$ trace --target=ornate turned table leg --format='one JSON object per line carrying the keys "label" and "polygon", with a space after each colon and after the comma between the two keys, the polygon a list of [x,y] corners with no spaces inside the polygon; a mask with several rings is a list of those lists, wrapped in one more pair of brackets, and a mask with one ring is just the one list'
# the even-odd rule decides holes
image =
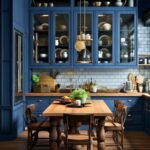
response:
{"label": "ornate turned table leg", "polygon": [[98,118],[97,134],[97,144],[98,150],[105,150],[105,132],[104,127],[105,121],[105,117],[102,117]]}
{"label": "ornate turned table leg", "polygon": [[57,132],[58,126],[58,119],[51,117],[50,120],[51,127],[50,130],[50,150],[56,150],[59,148],[57,148],[58,134],[58,130]]}

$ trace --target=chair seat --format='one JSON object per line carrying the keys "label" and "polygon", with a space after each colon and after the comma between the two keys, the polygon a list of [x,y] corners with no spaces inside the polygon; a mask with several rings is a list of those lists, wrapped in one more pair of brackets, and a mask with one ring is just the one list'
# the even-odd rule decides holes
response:
{"label": "chair seat", "polygon": [[46,130],[50,128],[50,124],[49,121],[44,121],[46,122],[41,122],[33,123],[28,126],[28,128],[33,130],[37,130],[38,126],[39,128],[39,130],[44,130],[45,129]]}
{"label": "chair seat", "polygon": [[122,130],[123,128],[121,124],[116,122],[107,122],[106,120],[105,125],[106,126],[104,126],[106,130]]}
{"label": "chair seat", "polygon": [[72,141],[76,140],[77,141],[82,141],[80,140],[84,141],[82,140],[88,140],[89,138],[89,136],[85,134],[68,134],[68,140],[71,141],[72,139]]}

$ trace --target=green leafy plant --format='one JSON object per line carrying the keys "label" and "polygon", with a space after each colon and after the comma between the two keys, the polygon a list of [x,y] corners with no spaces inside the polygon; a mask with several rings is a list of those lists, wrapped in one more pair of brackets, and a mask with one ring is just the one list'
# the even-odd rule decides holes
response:
{"label": "green leafy plant", "polygon": [[32,76],[32,80],[34,85],[38,85],[40,80],[40,77],[37,75],[33,74]]}
{"label": "green leafy plant", "polygon": [[88,92],[83,89],[79,88],[81,89],[77,89],[72,92],[70,96],[70,98],[75,99],[75,100],[78,99],[88,98],[89,96]]}

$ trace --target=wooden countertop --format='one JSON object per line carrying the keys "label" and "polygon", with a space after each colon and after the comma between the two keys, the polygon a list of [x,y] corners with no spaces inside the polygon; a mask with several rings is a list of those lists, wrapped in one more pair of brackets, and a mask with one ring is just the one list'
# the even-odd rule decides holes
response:
{"label": "wooden countertop", "polygon": [[[119,96],[117,97],[122,96],[126,96],[124,97],[130,96],[135,97],[133,96],[137,97],[135,96],[141,96],[150,97],[150,94],[146,93],[140,93],[136,92],[128,93],[118,92],[120,93],[89,93],[90,96]],[[56,93],[58,92],[54,93],[55,92],[51,93],[53,92],[49,93],[26,93],[25,96],[53,96],[51,97],[56,96],[62,96],[66,95],[67,96],[71,94],[69,93],[58,93],[60,92]]]}

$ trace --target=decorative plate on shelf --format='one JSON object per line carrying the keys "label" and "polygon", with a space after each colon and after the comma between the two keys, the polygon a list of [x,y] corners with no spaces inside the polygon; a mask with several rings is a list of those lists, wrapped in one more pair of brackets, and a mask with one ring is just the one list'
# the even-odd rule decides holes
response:
{"label": "decorative plate on shelf", "polygon": [[110,36],[106,35],[103,35],[99,37],[99,45],[102,45],[100,46],[105,45],[111,45],[112,43],[112,38]]}
{"label": "decorative plate on shelf", "polygon": [[67,45],[68,45],[68,36],[64,35],[60,37],[59,40],[60,44]]}
{"label": "decorative plate on shelf", "polygon": [[67,58],[68,56],[68,50],[66,49],[61,49],[60,53],[60,57],[63,58]]}
{"label": "decorative plate on shelf", "polygon": [[102,53],[102,57],[105,58],[111,58],[112,55],[111,54],[109,50],[110,49],[104,48],[100,49],[100,50]]}

